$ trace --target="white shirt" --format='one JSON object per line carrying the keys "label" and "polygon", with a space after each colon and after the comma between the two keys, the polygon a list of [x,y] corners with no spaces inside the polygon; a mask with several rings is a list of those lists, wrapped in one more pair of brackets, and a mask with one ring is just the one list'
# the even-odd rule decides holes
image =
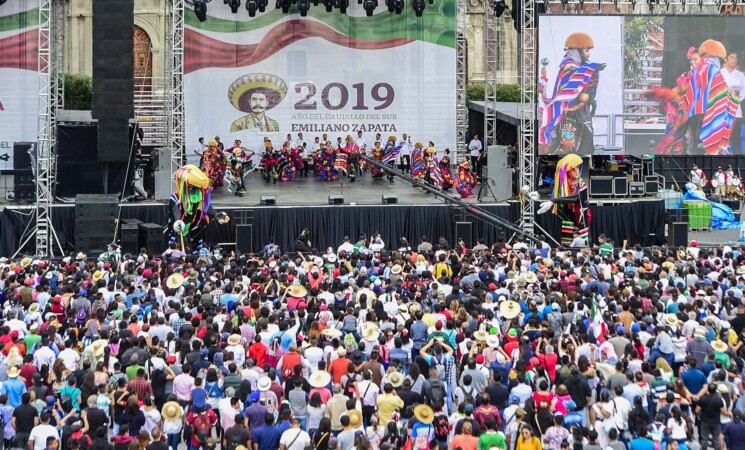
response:
{"label": "white shirt", "polygon": [[46,447],[46,443],[47,437],[52,436],[59,439],[59,434],[57,430],[54,426],[47,424],[40,424],[32,428],[29,439],[34,441],[34,446],[33,450],[44,450]]}
{"label": "white shirt", "polygon": [[366,143],[364,139],[365,138],[360,137],[360,138],[355,139],[355,144],[360,147],[361,150],[366,150]]}
{"label": "white shirt", "polygon": [[407,141],[401,141],[401,143],[399,144],[401,148],[400,153],[402,155],[406,155],[410,156],[412,152],[413,146],[410,141],[410,139],[405,140]]}
{"label": "white shirt", "polygon": [[[745,74],[735,68],[731,73],[726,67],[721,69],[721,72],[729,88],[741,99],[745,93]],[[743,106],[739,105],[736,114],[736,118],[742,118],[742,107]]]}
{"label": "white shirt", "polygon": [[691,173],[691,181],[694,183],[699,184],[705,176],[703,171],[700,169],[693,169],[695,170],[691,170],[690,175]]}
{"label": "white shirt", "polygon": [[74,371],[78,362],[80,359],[78,352],[70,348],[67,348],[59,353],[58,358],[62,360],[66,368],[71,371]]}
{"label": "white shirt", "polygon": [[310,443],[310,437],[307,432],[299,428],[291,428],[283,432],[280,439],[280,445],[284,445],[286,450],[304,450]]}
{"label": "white shirt", "polygon": [[715,177],[719,186],[725,186],[726,184],[726,175],[724,171],[720,171],[716,173]]}
{"label": "white shirt", "polygon": [[52,350],[47,346],[40,346],[34,352],[34,365],[39,371],[45,363],[48,367],[52,367],[55,360],[56,360],[56,356],[53,350]]}
{"label": "white shirt", "polygon": [[339,246],[337,250],[337,254],[339,254],[343,251],[349,254],[353,253],[354,249],[354,245],[349,242],[345,242]]}
{"label": "white shirt", "polygon": [[481,144],[480,140],[474,139],[469,143],[468,147],[471,153],[472,158],[473,157],[477,157],[483,148],[482,144]]}

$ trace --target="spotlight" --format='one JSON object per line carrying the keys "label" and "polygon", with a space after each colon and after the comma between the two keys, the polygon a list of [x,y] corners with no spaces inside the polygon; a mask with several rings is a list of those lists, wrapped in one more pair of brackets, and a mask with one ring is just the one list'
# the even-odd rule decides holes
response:
{"label": "spotlight", "polygon": [[200,22],[205,22],[207,19],[207,0],[193,0],[193,5],[195,14],[197,18]]}
{"label": "spotlight", "polygon": [[394,11],[395,13],[400,15],[404,9],[405,5],[404,0],[394,0]]}
{"label": "spotlight", "polygon": [[230,0],[223,0],[225,5],[228,5],[230,2]]}
{"label": "spotlight", "polygon": [[241,0],[228,0],[229,2],[229,6],[233,14],[237,14],[239,9],[241,5]]}
{"label": "spotlight", "polygon": [[334,1],[332,0],[323,0],[323,5],[325,6],[326,12],[332,12],[332,11],[334,7]]}
{"label": "spotlight", "polygon": [[505,0],[496,0],[494,3],[494,13],[497,18],[501,17],[507,9],[506,5]]}
{"label": "spotlight", "polygon": [[338,6],[340,10],[341,14],[346,14],[347,8],[348,8],[350,4],[349,0],[339,0],[338,2]]}
{"label": "spotlight", "polygon": [[257,0],[247,0],[246,5],[246,10],[248,11],[249,17],[255,17],[257,11],[258,5],[256,1]]}
{"label": "spotlight", "polygon": [[308,13],[309,7],[310,9],[310,4],[309,0],[298,0],[297,3],[297,7],[299,11],[301,17],[306,17]]}
{"label": "spotlight", "polygon": [[258,2],[257,3],[259,12],[264,13],[268,4],[268,0],[258,0]]}
{"label": "spotlight", "polygon": [[412,7],[415,13],[416,17],[421,17],[424,11],[426,4],[424,0],[413,0],[412,3]]}
{"label": "spotlight", "polygon": [[[392,13],[394,12],[395,8],[394,0],[385,0],[385,4],[388,9],[389,12]],[[703,0],[699,0],[701,1]]]}
{"label": "spotlight", "polygon": [[284,14],[290,13],[289,12],[291,5],[290,0],[277,0],[276,5],[276,9],[281,9]]}
{"label": "spotlight", "polygon": [[373,15],[374,11],[377,7],[378,5],[377,0],[363,0],[362,2],[363,8],[365,11],[367,16],[369,17]]}

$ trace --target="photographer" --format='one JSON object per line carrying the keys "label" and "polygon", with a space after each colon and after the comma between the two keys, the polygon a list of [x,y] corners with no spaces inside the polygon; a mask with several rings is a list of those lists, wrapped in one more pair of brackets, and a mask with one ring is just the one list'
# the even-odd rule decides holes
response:
{"label": "photographer", "polygon": [[310,253],[312,249],[311,239],[310,241],[311,235],[309,228],[304,228],[301,233],[298,237],[295,242],[295,248],[293,249],[297,252]]}

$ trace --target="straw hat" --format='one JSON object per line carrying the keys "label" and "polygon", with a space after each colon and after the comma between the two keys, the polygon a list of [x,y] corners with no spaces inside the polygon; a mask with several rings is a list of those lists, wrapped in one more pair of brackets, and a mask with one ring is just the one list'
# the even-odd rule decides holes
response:
{"label": "straw hat", "polygon": [[350,422],[350,426],[354,429],[356,429],[360,427],[362,423],[362,416],[361,412],[355,409],[347,412],[347,416],[348,416]]}
{"label": "straw hat", "polygon": [[25,268],[32,264],[32,260],[33,262],[32,258],[28,257],[24,257],[20,262],[20,266]]}
{"label": "straw hat", "polygon": [[92,277],[93,281],[96,282],[103,278],[103,272],[99,270],[95,271]]}
{"label": "straw hat", "polygon": [[286,291],[288,296],[292,297],[301,298],[306,296],[307,292],[306,288],[301,285],[297,284],[292,284]]}
{"label": "straw hat", "polygon": [[722,353],[726,352],[728,348],[727,344],[725,343],[721,340],[717,339],[711,343],[712,348],[717,352]]}
{"label": "straw hat", "polygon": [[236,334],[233,334],[229,336],[227,340],[227,344],[233,346],[231,345],[236,345],[240,344],[241,340],[241,336]]}
{"label": "straw hat", "polygon": [[264,392],[269,390],[271,386],[272,383],[270,378],[266,376],[264,376],[259,379],[257,383],[257,387],[259,391]]}
{"label": "straw hat", "polygon": [[331,380],[331,376],[328,372],[324,370],[325,371],[317,371],[313,373],[308,377],[308,381],[311,386],[315,388],[322,388],[328,386]]}
{"label": "straw hat", "polygon": [[404,379],[403,375],[399,372],[392,372],[388,377],[388,382],[395,388],[400,387],[403,383]]}
{"label": "straw hat", "polygon": [[499,338],[498,336],[494,334],[490,334],[486,339],[486,343],[488,347],[493,348],[497,348],[499,345]]}
{"label": "straw hat", "polygon": [[287,86],[284,80],[275,75],[263,73],[252,73],[250,74],[241,76],[232,83],[228,90],[228,97],[232,105],[239,110],[248,113],[252,112],[249,103],[251,94],[256,91],[266,94],[267,103],[266,110],[272,109],[284,99],[287,93]]}
{"label": "straw hat", "polygon": [[366,322],[363,326],[362,332],[364,340],[371,342],[377,342],[378,337],[380,334],[380,330],[378,326],[374,323],[370,322]]}
{"label": "straw hat", "polygon": [[678,322],[678,317],[674,314],[670,313],[665,316],[665,320],[667,325],[672,326],[677,326]]}
{"label": "straw hat", "polygon": [[171,289],[176,289],[183,285],[184,280],[184,276],[180,273],[174,273],[167,278],[166,282],[166,286]]}
{"label": "straw hat", "polygon": [[164,420],[174,421],[180,419],[181,415],[181,406],[175,401],[169,401],[163,405],[162,416]]}
{"label": "straw hat", "polygon": [[336,352],[339,357],[344,357],[346,354],[347,352],[345,347],[341,346],[337,348]]}
{"label": "straw hat", "polygon": [[512,300],[508,300],[501,303],[499,307],[499,310],[502,316],[506,319],[511,319],[517,317],[520,312],[520,305],[516,302]]}
{"label": "straw hat", "polygon": [[37,303],[32,303],[29,307],[29,313],[34,313],[39,311],[40,305]]}
{"label": "straw hat", "polygon": [[474,340],[475,339],[478,341],[486,341],[489,336],[489,335],[486,331],[482,330],[479,330],[473,333]]}
{"label": "straw hat", "polygon": [[537,275],[533,272],[531,271],[527,271],[523,276],[524,279],[527,284],[533,284],[537,282]]}
{"label": "straw hat", "polygon": [[85,253],[81,252],[79,252],[76,256],[76,260],[83,260],[87,259],[87,255]]}
{"label": "straw hat", "polygon": [[400,264],[396,264],[392,267],[391,272],[393,274],[400,274],[402,271],[402,267]]}
{"label": "straw hat", "polygon": [[327,328],[322,331],[323,335],[331,339],[341,337],[342,334],[340,330],[335,328]]}
{"label": "straw hat", "polygon": [[8,370],[7,375],[10,378],[15,378],[19,376],[20,374],[20,369],[19,369],[16,367],[12,367],[12,368]]}
{"label": "straw hat", "polygon": [[693,337],[696,339],[703,340],[706,338],[707,332],[705,327],[699,326],[694,329]]}
{"label": "straw hat", "polygon": [[105,346],[100,343],[100,342],[97,341],[93,343],[92,342],[91,346],[95,357],[98,358],[102,356],[103,356],[104,352]]}
{"label": "straw hat", "polygon": [[434,419],[434,412],[432,408],[428,405],[424,404],[419,404],[414,409],[414,415],[421,423],[426,424],[431,424]]}

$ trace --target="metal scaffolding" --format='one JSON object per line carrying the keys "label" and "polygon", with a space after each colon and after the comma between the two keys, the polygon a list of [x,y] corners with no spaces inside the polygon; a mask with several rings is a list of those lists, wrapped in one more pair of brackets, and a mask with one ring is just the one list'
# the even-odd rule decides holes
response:
{"label": "metal scaffolding", "polygon": [[[64,26],[64,0],[39,0],[38,68],[38,90],[37,139],[35,157],[36,194],[34,230],[19,247],[19,252],[34,235],[36,255],[40,257],[55,257],[55,247],[62,251],[53,228],[51,217],[51,209],[54,199],[53,195],[56,142],[57,113],[64,103],[64,84],[61,78]],[[57,247],[53,246],[56,240]]]}
{"label": "metal scaffolding", "polygon": [[498,143],[496,138],[497,126],[496,106],[497,96],[498,74],[498,62],[497,58],[498,52],[498,22],[495,12],[494,2],[491,0],[485,0],[484,5],[483,51],[484,56],[484,149],[491,145],[495,145]]}
{"label": "metal scaffolding", "polygon": [[[184,0],[166,0],[166,42],[165,57],[166,99],[165,103],[167,126],[167,145],[170,149],[170,171],[173,177],[184,161],[184,131],[185,127],[183,71],[184,47]],[[174,187],[175,189],[175,178],[173,178]]]}
{"label": "metal scaffolding", "polygon": [[451,163],[456,164],[460,163],[466,157],[466,131],[468,127],[468,112],[466,92],[467,78],[467,42],[466,38],[467,18],[467,0],[456,0],[456,96],[456,154]]}

